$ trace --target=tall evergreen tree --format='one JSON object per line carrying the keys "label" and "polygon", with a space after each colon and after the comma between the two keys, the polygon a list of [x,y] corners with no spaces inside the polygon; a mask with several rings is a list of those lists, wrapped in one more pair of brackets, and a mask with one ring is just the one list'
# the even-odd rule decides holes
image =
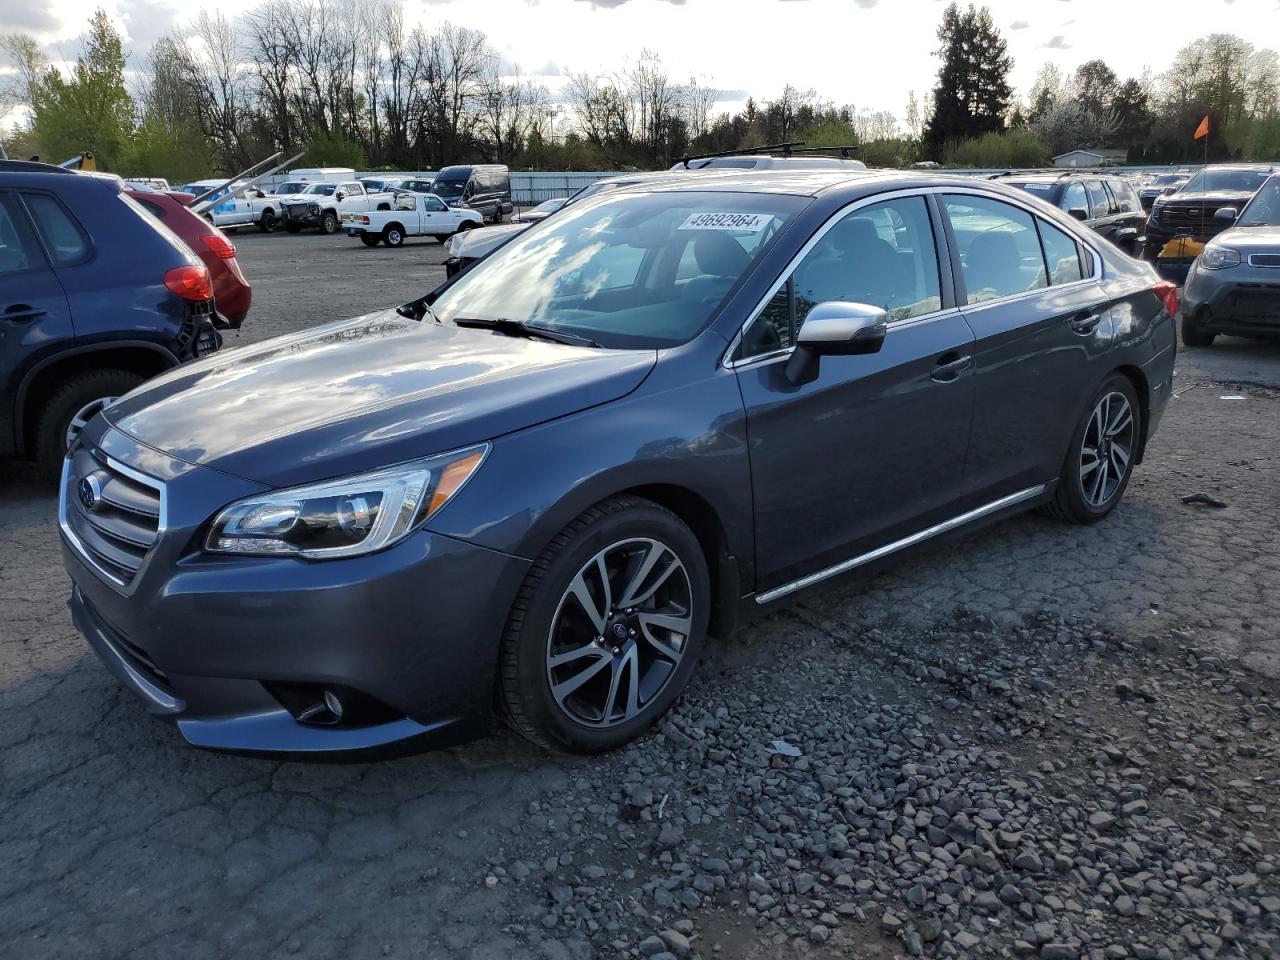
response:
{"label": "tall evergreen tree", "polygon": [[1006,42],[996,27],[987,8],[978,8],[972,4],[963,12],[955,1],[945,9],[937,35],[942,44],[938,52],[942,60],[937,83],[933,91],[933,111],[925,135],[925,142],[932,155],[940,155],[947,142],[1003,130],[1012,91],[1008,78],[1012,65]]}
{"label": "tall evergreen tree", "polygon": [[103,166],[109,169],[120,154],[134,123],[134,104],[124,84],[125,57],[121,37],[100,7],[92,16],[82,52],[69,79],[52,67],[42,79],[35,93],[33,106],[34,124],[42,149],[54,162],[83,151],[92,151]]}

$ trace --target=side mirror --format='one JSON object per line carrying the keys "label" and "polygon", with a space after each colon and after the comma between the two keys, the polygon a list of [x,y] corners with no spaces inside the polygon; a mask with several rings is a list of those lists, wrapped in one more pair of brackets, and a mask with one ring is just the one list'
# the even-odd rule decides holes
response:
{"label": "side mirror", "polygon": [[337,201],[343,201],[346,197],[346,193],[342,191],[338,191],[334,194]]}
{"label": "side mirror", "polygon": [[1216,210],[1214,216],[1216,220],[1223,221],[1229,223],[1234,223],[1239,216],[1239,212],[1237,208],[1228,206],[1220,208]]}
{"label": "side mirror", "polygon": [[818,304],[810,311],[799,333],[795,349],[785,368],[785,375],[796,387],[811,382],[817,377],[820,357],[824,355],[840,356],[872,354],[880,351],[887,331],[888,313],[879,306],[841,301],[829,301]]}
{"label": "side mirror", "polygon": [[1080,221],[1086,221],[1088,218],[1088,212],[1085,208],[1074,207],[1067,211],[1068,215]]}

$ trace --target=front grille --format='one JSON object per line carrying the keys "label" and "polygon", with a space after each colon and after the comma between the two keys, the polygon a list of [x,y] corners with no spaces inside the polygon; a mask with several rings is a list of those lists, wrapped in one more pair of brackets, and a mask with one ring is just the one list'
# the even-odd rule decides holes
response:
{"label": "front grille", "polygon": [[1259,267],[1280,267],[1280,254],[1254,254],[1249,256],[1249,262],[1250,266]]}
{"label": "front grille", "polygon": [[1236,288],[1230,299],[1228,313],[1235,319],[1269,324],[1280,323],[1280,283],[1240,283]]}
{"label": "front grille", "polygon": [[1225,225],[1215,219],[1214,214],[1219,205],[1211,204],[1206,206],[1199,204],[1178,204],[1166,203],[1159,210],[1156,220],[1159,226],[1174,233],[1187,232],[1193,237],[1206,238],[1213,236],[1222,231]]}
{"label": "front grille", "polygon": [[162,530],[163,506],[163,485],[158,481],[144,477],[80,446],[72,455],[65,474],[60,503],[60,522],[71,543],[86,561],[110,581],[121,587],[130,585],[155,545]]}

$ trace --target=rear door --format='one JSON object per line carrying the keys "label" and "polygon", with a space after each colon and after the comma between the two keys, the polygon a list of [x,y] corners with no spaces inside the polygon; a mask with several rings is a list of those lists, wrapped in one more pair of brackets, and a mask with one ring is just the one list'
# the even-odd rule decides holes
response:
{"label": "rear door", "polygon": [[24,377],[44,360],[69,347],[75,335],[68,300],[48,260],[18,194],[0,190],[0,388],[3,392],[3,401],[0,405],[0,451],[10,449],[16,413],[17,390]]}
{"label": "rear door", "polygon": [[1048,482],[1059,474],[1070,433],[1100,375],[1112,341],[1112,326],[1103,289],[1093,276],[1100,259],[1064,230],[1017,203],[977,192],[949,191],[941,197],[957,254],[956,285],[962,312],[976,335],[976,390],[973,423],[964,482],[966,496],[976,503],[985,503]]}
{"label": "rear door", "polygon": [[[744,331],[733,356],[747,415],[757,548],[757,590],[763,594],[805,576],[845,562],[953,515],[961,486],[973,401],[973,335],[951,301],[949,280],[937,253],[944,248],[934,206],[926,195],[909,193],[856,206],[834,218],[811,242]],[[835,299],[883,306],[890,314],[889,329],[880,352],[871,355],[823,357],[815,381],[794,385],[783,373],[797,332],[816,303]]]}
{"label": "rear door", "polygon": [[1102,180],[1092,179],[1085,182],[1085,186],[1090,202],[1090,217],[1089,226],[1100,235],[1113,243],[1116,235],[1115,214],[1110,193]]}
{"label": "rear door", "polygon": [[1136,242],[1143,230],[1145,219],[1137,192],[1129,182],[1119,178],[1113,178],[1105,182],[1111,194],[1114,213],[1113,217],[1112,242],[1121,249],[1132,255],[1136,252]]}

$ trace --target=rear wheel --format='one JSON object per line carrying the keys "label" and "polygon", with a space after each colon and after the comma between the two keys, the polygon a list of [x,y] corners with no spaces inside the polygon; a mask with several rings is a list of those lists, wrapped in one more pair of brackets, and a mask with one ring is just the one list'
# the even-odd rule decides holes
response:
{"label": "rear wheel", "polygon": [[711,595],[705,560],[694,534],[673,514],[650,501],[622,496],[591,508],[566,527],[539,556],[517,597],[504,635],[501,658],[501,691],[510,722],[521,734],[545,747],[589,754],[615,748],[638,736],[670,707],[690,679],[705,640]]}
{"label": "rear wheel", "polygon": [[1184,312],[1180,324],[1182,342],[1187,347],[1211,347],[1217,335],[1205,330],[1196,316]]}
{"label": "rear wheel", "polygon": [[361,240],[364,245],[368,247],[376,247],[381,240],[379,235],[366,232],[361,234]]}
{"label": "rear wheel", "polygon": [[1047,506],[1049,513],[1064,521],[1079,524],[1095,523],[1107,516],[1121,500],[1130,479],[1141,436],[1142,416],[1135,388],[1129,379],[1119,374],[1113,374],[1094,396],[1075,431],[1054,498]]}
{"label": "rear wheel", "polygon": [[52,483],[58,482],[63,458],[67,450],[90,420],[116,399],[142,383],[146,378],[139,374],[119,369],[104,369],[77,374],[58,387],[45,402],[36,422],[34,453],[37,464],[44,477]]}
{"label": "rear wheel", "polygon": [[402,246],[404,242],[404,235],[403,230],[399,225],[393,224],[387,226],[384,230],[382,238],[386,244],[390,247],[396,248]]}

